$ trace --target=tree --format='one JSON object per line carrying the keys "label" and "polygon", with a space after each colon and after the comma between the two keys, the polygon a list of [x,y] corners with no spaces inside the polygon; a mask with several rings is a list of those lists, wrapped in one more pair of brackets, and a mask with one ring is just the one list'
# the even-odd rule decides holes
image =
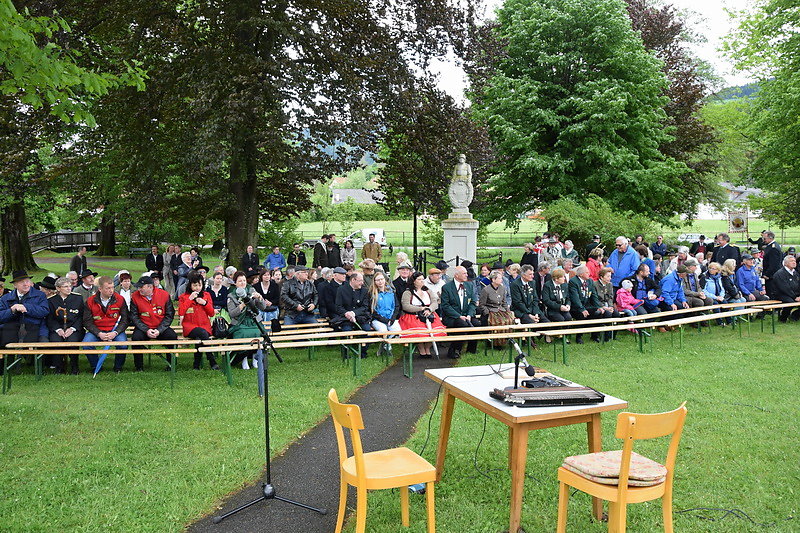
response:
{"label": "tree", "polygon": [[717,181],[722,181],[737,184],[752,186],[749,170],[754,155],[758,147],[757,141],[748,132],[748,125],[751,119],[750,110],[752,103],[752,98],[731,98],[726,100],[710,101],[701,110],[703,121],[713,127],[719,140],[711,149],[719,163],[713,174]]}
{"label": "tree", "polygon": [[800,59],[800,11],[795,0],[759,0],[749,12],[740,13],[740,27],[729,38],[726,45],[729,53],[737,62],[737,68],[750,71],[759,78],[760,87],[751,107],[751,118],[747,134],[758,141],[758,146],[750,171],[753,183],[764,190],[763,197],[751,200],[753,207],[761,209],[763,216],[783,227],[800,223],[800,169],[796,163],[800,152]]}
{"label": "tree", "polygon": [[626,0],[628,13],[631,19],[633,28],[641,36],[645,48],[663,62],[662,70],[669,82],[664,93],[668,99],[664,107],[667,117],[666,125],[671,128],[671,140],[663,141],[659,148],[663,154],[685,164],[688,169],[681,178],[681,187],[684,204],[681,214],[694,215],[699,202],[721,205],[724,200],[723,190],[717,183],[715,170],[719,163],[714,146],[718,141],[713,128],[703,120],[701,112],[708,90],[704,75],[704,66],[690,54],[685,45],[690,33],[685,21],[671,5],[654,5],[652,0]]}
{"label": "tree", "polygon": [[631,210],[663,223],[684,209],[686,203],[680,182],[688,166],[660,152],[660,146],[672,140],[663,109],[667,84],[660,61],[646,51],[639,36],[633,31],[623,2],[616,0],[509,0],[498,13],[497,40],[506,47],[487,81],[474,85],[477,93],[472,96],[478,118],[486,122],[499,157],[489,183],[498,200],[493,205],[494,215],[514,224],[517,215],[564,197],[583,198],[590,193],[600,195],[617,211]]}

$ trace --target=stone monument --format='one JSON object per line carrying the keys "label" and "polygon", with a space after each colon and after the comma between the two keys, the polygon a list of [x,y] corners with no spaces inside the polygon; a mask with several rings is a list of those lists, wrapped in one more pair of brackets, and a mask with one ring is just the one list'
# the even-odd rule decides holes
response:
{"label": "stone monument", "polygon": [[[442,221],[442,227],[444,231],[444,259],[448,260],[458,257],[460,262],[466,259],[476,264],[477,248],[477,231],[480,223],[473,218],[469,210],[473,197],[472,173],[471,166],[467,163],[465,154],[459,154],[458,163],[454,166],[448,193],[449,198],[453,208],[447,219]],[[447,273],[452,275],[452,268],[457,265],[452,264]]]}

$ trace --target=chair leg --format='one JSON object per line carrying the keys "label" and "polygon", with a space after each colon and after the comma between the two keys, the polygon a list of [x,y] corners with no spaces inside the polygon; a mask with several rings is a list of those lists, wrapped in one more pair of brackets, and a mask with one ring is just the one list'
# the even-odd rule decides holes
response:
{"label": "chair leg", "polygon": [[609,508],[608,529],[609,533],[624,533],[626,530],[626,505],[615,502],[609,502]]}
{"label": "chair leg", "polygon": [[667,491],[662,497],[662,509],[664,525],[664,529],[665,533],[673,533],[673,526],[672,503],[672,496],[671,491]]}
{"label": "chair leg", "polygon": [[342,528],[346,511],[346,507],[348,490],[348,483],[341,479],[340,486],[340,497],[338,513],[336,526],[335,533],[341,533]]}
{"label": "chair leg", "polygon": [[409,527],[409,490],[408,486],[400,487],[401,515],[402,525],[405,527]]}
{"label": "chair leg", "polygon": [[426,494],[427,516],[427,529],[428,533],[435,533],[436,528],[435,521],[435,511],[434,482],[426,482]]}
{"label": "chair leg", "polygon": [[568,508],[569,490],[569,486],[563,482],[560,482],[559,487],[558,515],[557,522],[557,533],[565,533],[566,529]]}
{"label": "chair leg", "polygon": [[355,531],[358,533],[365,533],[367,506],[367,490],[362,487],[357,487],[357,498],[356,521],[356,527]]}

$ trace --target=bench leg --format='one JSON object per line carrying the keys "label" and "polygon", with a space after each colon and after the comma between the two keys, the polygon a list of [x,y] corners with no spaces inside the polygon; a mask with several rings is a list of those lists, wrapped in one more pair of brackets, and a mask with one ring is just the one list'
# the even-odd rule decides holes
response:
{"label": "bench leg", "polygon": [[408,348],[404,356],[404,376],[410,379],[413,377],[413,358],[414,344],[409,342]]}
{"label": "bench leg", "polygon": [[223,371],[226,377],[229,386],[232,386],[233,382],[232,377],[231,363],[232,359],[232,352],[222,352]]}
{"label": "bench leg", "polygon": [[776,332],[776,318],[777,310],[773,309],[772,312],[772,334],[774,335]]}
{"label": "bench leg", "polygon": [[43,362],[42,357],[43,359],[44,354],[36,354],[32,357],[34,357],[35,379],[36,381],[40,381],[42,379],[43,371]]}
{"label": "bench leg", "polygon": [[566,334],[561,336],[562,342],[562,363],[567,366],[567,338]]}
{"label": "bench leg", "polygon": [[[3,366],[4,370],[2,378],[2,394],[6,394],[7,388],[7,383],[9,375],[8,368],[8,357],[3,355]],[[10,383],[8,383],[8,387],[10,387]]]}
{"label": "bench leg", "polygon": [[683,349],[683,338],[684,330],[682,325],[680,325],[679,328],[679,349]]}
{"label": "bench leg", "polygon": [[170,388],[173,389],[174,387],[174,383],[176,372],[176,368],[177,364],[178,354],[173,354],[170,360]]}

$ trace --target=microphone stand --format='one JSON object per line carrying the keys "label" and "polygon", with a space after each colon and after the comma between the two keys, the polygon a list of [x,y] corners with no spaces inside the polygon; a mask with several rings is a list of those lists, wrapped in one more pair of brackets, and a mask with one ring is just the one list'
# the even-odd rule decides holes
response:
{"label": "microphone stand", "polygon": [[278,496],[276,489],[271,480],[270,435],[268,381],[268,375],[266,371],[267,359],[264,355],[265,347],[269,348],[279,362],[283,364],[283,360],[275,348],[267,331],[261,322],[260,318],[248,303],[245,308],[245,312],[254,320],[262,336],[261,339],[252,342],[258,346],[255,357],[258,362],[259,384],[259,394],[264,398],[265,442],[266,476],[266,482],[262,484],[262,495],[255,499],[227,513],[213,518],[212,522],[216,525],[226,518],[262,501],[274,499],[325,515],[328,511],[323,508],[317,508],[292,500]]}

